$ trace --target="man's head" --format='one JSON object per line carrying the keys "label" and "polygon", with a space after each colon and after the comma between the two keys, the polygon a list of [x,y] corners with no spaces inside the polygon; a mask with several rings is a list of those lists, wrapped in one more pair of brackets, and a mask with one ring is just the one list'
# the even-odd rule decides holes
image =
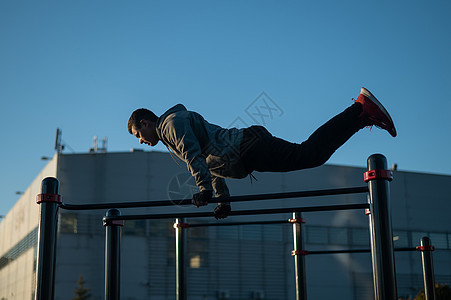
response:
{"label": "man's head", "polygon": [[128,129],[129,133],[133,135],[140,140],[141,145],[142,143],[152,146],[155,146],[159,140],[156,130],[156,123],[158,118],[152,111],[142,108],[134,111],[130,117],[128,123]]}

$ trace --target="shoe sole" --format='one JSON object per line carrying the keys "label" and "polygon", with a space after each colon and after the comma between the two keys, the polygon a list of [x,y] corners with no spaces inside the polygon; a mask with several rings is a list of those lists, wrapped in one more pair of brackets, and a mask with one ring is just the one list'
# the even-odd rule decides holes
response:
{"label": "shoe sole", "polygon": [[385,108],[370,91],[363,87],[361,89],[361,94],[362,94],[368,98],[379,107],[379,108],[388,118],[391,123],[392,126],[394,131],[394,135],[389,131],[392,136],[395,137],[397,134],[396,129],[394,125],[394,123],[390,115],[386,109]]}

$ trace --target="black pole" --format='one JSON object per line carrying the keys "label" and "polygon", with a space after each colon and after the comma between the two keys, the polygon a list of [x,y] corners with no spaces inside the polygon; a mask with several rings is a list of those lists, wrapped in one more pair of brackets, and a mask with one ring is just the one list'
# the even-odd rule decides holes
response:
{"label": "black pole", "polygon": [[[342,250],[327,250],[309,251],[305,251],[305,254],[311,255],[330,254],[340,254],[359,253],[371,253],[371,249],[344,249]],[[419,249],[410,247],[408,248],[395,248],[394,251],[405,251],[403,252],[410,251],[419,251],[417,250]]]}
{"label": "black pole", "polygon": [[[320,190],[304,191],[292,192],[276,193],[249,195],[233,196],[222,198],[213,198],[208,203],[229,202],[241,202],[245,201],[268,200],[294,198],[314,197],[323,196],[328,196],[349,194],[364,193],[368,193],[368,187],[354,187],[352,188],[344,188]],[[70,204],[62,203],[61,208],[69,210],[109,209],[112,208],[131,208],[154,207],[182,205],[192,205],[191,199],[181,199],[179,200],[168,200],[146,201],[133,202],[115,203],[85,204]]]}
{"label": "black pole", "polygon": [[[338,205],[316,206],[299,207],[281,208],[270,209],[252,210],[244,210],[232,211],[229,216],[257,215],[271,214],[290,213],[294,211],[301,212],[309,212],[332,211],[343,210],[366,209],[370,206],[368,203],[360,203],[356,204],[344,204]],[[109,219],[124,220],[132,220],[155,219],[189,218],[210,217],[214,217],[214,212],[199,212],[185,213],[173,212],[171,213],[162,214],[130,215],[125,215],[118,217],[112,217]]]}
{"label": "black pole", "polygon": [[187,228],[188,224],[185,223],[185,219],[181,219],[177,218],[174,224],[176,243],[176,300],[187,300],[186,285],[186,278],[185,274],[186,268],[185,258],[186,248],[186,242],[185,229]]}
{"label": "black pole", "polygon": [[54,294],[55,269],[56,259],[57,226],[58,216],[58,208],[61,202],[61,197],[59,194],[59,182],[56,178],[48,177],[41,182],[41,194],[37,195],[37,203],[40,204],[40,219],[38,237],[37,259],[36,274],[36,289],[35,300],[54,300]]}
{"label": "black pole", "polygon": [[420,245],[417,249],[421,251],[424,283],[425,296],[425,300],[436,300],[435,293],[435,279],[433,265],[432,252],[434,249],[429,238],[424,236],[420,241]]}
{"label": "black pole", "polygon": [[294,249],[292,253],[294,257],[295,268],[296,290],[296,300],[307,300],[307,291],[306,278],[305,263],[304,246],[302,232],[302,227],[301,225],[303,221],[300,212],[294,212],[293,215],[292,223],[293,239]]}
{"label": "black pole", "polygon": [[219,223],[221,222],[215,223],[189,223],[189,228],[202,227],[212,227],[231,226],[235,226],[242,225],[240,226],[249,225],[259,225],[280,224],[284,224],[289,223],[289,222],[288,218],[284,220],[278,220],[260,221],[256,221],[236,222],[229,222]]}
{"label": "black pole", "polygon": [[121,214],[118,209],[109,209],[106,214],[103,221],[104,226],[106,229],[105,252],[105,300],[120,300],[120,257],[121,235],[121,228],[125,222],[121,220],[109,220],[108,217],[120,216]]}
{"label": "black pole", "polygon": [[387,170],[387,159],[382,155],[378,154],[374,154],[367,159],[368,170],[365,174],[365,181],[369,182],[370,224],[371,248],[373,268],[373,277],[375,300],[397,300],[397,294],[392,232],[390,209],[390,201],[389,182],[392,178],[391,171]]}

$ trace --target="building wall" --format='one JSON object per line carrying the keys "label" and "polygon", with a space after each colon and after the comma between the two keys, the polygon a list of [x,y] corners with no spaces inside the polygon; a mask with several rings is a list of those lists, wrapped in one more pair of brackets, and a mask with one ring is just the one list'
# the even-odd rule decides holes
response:
{"label": "building wall", "polygon": [[[219,295],[227,296],[230,300],[263,298],[276,300],[294,298],[294,274],[291,224],[198,228],[188,229],[188,299],[220,299]],[[130,153],[100,153],[61,155],[56,168],[50,163],[45,169],[53,169],[61,183],[61,192],[64,202],[74,204],[176,199],[186,198],[197,189],[183,162],[176,163],[169,154],[156,152],[134,152]],[[420,236],[429,235],[438,249],[434,253],[436,280],[451,285],[451,228],[446,208],[450,200],[446,189],[451,183],[451,176],[436,175],[395,171],[394,180],[391,185],[391,198],[395,247],[410,247],[418,245]],[[172,220],[125,221],[122,238],[121,291],[122,299],[175,299],[175,244]],[[55,299],[70,299],[81,274],[94,299],[104,299],[104,229],[101,221],[106,211],[74,211],[60,210],[56,276]],[[370,254],[362,254],[314,255],[306,256],[308,295],[310,299],[372,299],[372,276]],[[288,173],[254,173],[257,179],[227,180],[232,195],[238,195],[364,186],[363,177],[364,168],[327,165],[318,168]],[[304,237],[307,250],[369,248],[368,219],[364,211],[350,211],[305,213]],[[414,296],[422,285],[420,253],[395,253],[399,297]],[[233,204],[234,210],[367,202],[366,194],[308,198],[273,200]],[[25,270],[24,274],[33,274],[33,263],[12,268],[22,260],[30,262],[34,254],[27,252],[1,270],[0,297],[11,292],[15,277],[22,277],[17,270]],[[212,211],[213,205],[202,208],[176,205],[169,207],[120,210],[124,214]],[[36,213],[21,238],[17,237],[14,243],[2,243],[3,254],[28,237],[31,242],[37,225]],[[224,222],[244,220],[277,220],[291,218],[290,214],[227,218]],[[0,235],[12,231],[13,222],[11,216],[0,224]],[[40,188],[37,184],[34,190],[30,188],[29,209],[37,211],[34,199]],[[23,280],[23,285],[33,287],[34,281],[31,277]],[[193,222],[216,222],[205,218]],[[40,174],[35,181],[39,183],[44,176]],[[6,299],[30,299],[26,297]]]}

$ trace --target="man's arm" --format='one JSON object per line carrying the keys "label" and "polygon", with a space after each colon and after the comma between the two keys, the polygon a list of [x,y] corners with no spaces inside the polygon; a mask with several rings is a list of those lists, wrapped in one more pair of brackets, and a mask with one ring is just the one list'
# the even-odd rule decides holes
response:
{"label": "man's arm", "polygon": [[161,131],[169,145],[180,158],[187,164],[187,168],[193,176],[201,192],[208,190],[213,191],[212,181],[212,177],[209,170],[204,156],[202,153],[200,145],[188,119],[179,119],[175,120],[173,119],[165,123]]}
{"label": "man's arm", "polygon": [[219,177],[215,176],[212,176],[212,185],[215,192],[215,196],[218,197],[226,197],[230,196],[229,190],[225,182],[224,178]]}
{"label": "man's arm", "polygon": [[[221,178],[216,176],[212,176],[213,179],[212,182],[216,197],[220,198],[221,197],[226,197],[230,196],[230,194],[224,178]],[[229,202],[218,202],[218,206],[215,208],[214,213],[216,219],[221,219],[225,218],[229,215],[231,211],[231,207]]]}

